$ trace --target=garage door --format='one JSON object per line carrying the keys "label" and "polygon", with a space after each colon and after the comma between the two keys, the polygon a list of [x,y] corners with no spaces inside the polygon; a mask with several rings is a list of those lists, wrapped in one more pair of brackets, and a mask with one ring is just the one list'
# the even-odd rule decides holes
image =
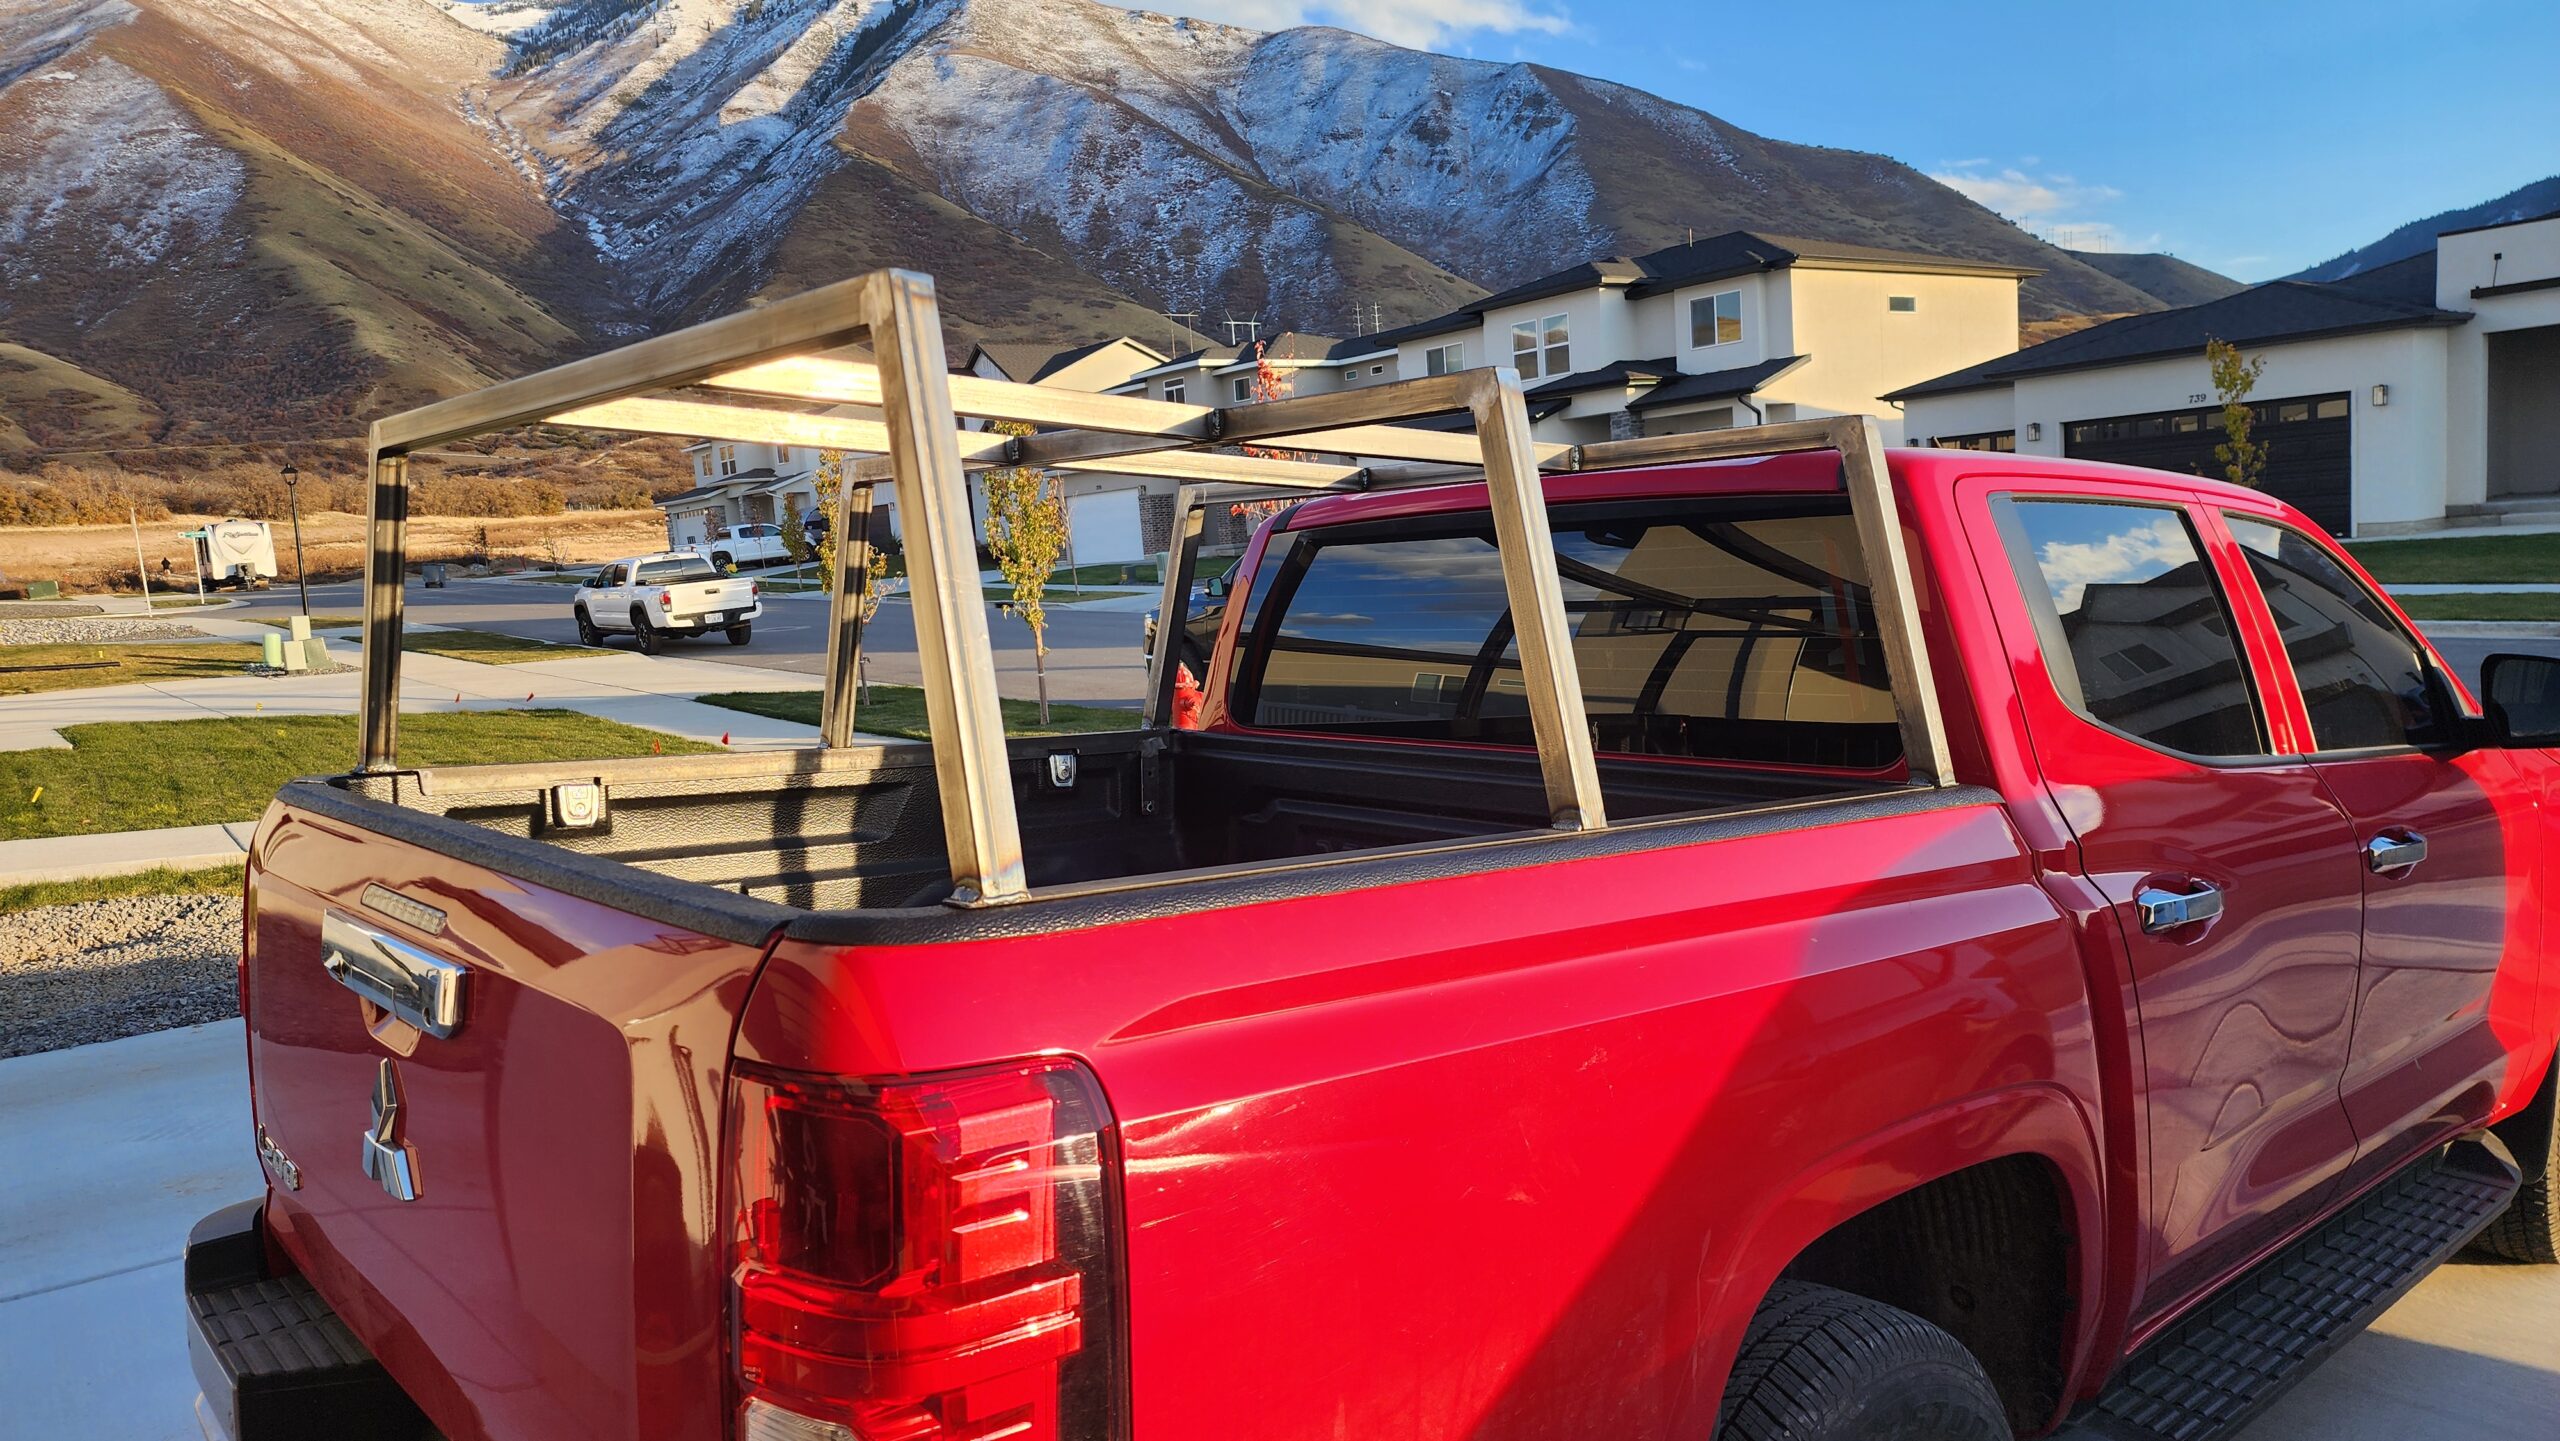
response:
{"label": "garage door", "polygon": [[[2352,524],[2351,426],[2347,395],[2333,394],[2258,402],[2253,437],[2267,447],[2267,462],[2259,487],[2298,509],[2336,535],[2349,534]],[[2064,426],[2065,456],[2220,478],[2224,469],[2212,452],[2224,437],[2222,408],[2214,407],[2069,422]]]}
{"label": "garage door", "polygon": [[1068,503],[1072,552],[1078,565],[1136,561],[1145,557],[1139,522],[1139,494],[1134,488],[1071,496]]}

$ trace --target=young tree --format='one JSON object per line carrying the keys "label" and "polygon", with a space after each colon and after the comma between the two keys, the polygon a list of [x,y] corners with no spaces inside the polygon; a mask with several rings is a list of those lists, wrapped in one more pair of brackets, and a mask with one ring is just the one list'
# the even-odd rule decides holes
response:
{"label": "young tree", "polygon": [[2248,399],[2265,367],[2265,357],[2244,359],[2238,347],[2219,339],[2209,339],[2206,352],[2214,388],[2222,407],[2226,440],[2215,447],[2214,456],[2223,465],[2226,478],[2237,485],[2256,487],[2268,460],[2268,447],[2251,439],[2255,413]]}
{"label": "young tree", "polygon": [[781,540],[792,563],[795,578],[802,573],[814,554],[807,532],[802,504],[797,493],[786,493],[784,497],[784,514],[781,523]]}
{"label": "young tree", "polygon": [[[1012,611],[1030,627],[1034,638],[1035,671],[1041,723],[1049,723],[1050,711],[1045,674],[1045,588],[1067,542],[1068,515],[1060,482],[1051,474],[1022,467],[1008,467],[986,471],[981,479],[987,507],[988,545],[1012,593]],[[999,421],[993,428],[1002,434],[1029,435],[1030,426]]]}

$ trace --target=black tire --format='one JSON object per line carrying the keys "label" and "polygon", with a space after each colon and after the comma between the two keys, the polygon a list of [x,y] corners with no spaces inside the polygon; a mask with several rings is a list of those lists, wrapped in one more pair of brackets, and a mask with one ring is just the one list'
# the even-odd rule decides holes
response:
{"label": "black tire", "polygon": [[632,615],[635,638],[639,652],[649,655],[659,654],[666,646],[665,638],[650,622],[644,610],[635,608]]}
{"label": "black tire", "polygon": [[1783,1280],[1775,1285],[1751,1322],[1719,1410],[1719,1441],[2010,1441],[2013,1433],[2001,1401],[1977,1359],[1949,1333],[1907,1312],[1827,1287]]}
{"label": "black tire", "polygon": [[599,647],[605,644],[603,633],[594,623],[587,609],[582,606],[574,608],[579,641],[584,646]]}
{"label": "black tire", "polygon": [[735,566],[734,559],[731,553],[723,551],[715,551],[711,558],[715,567],[724,570],[734,570]]}
{"label": "black tire", "polygon": [[2560,1062],[2556,1062],[2532,1104],[2492,1129],[2512,1154],[2523,1175],[2523,1185],[2510,1204],[2473,1243],[2473,1250],[2491,1257],[2528,1264],[2560,1264],[2560,1194],[2555,1194],[2555,1180],[2560,1180]]}
{"label": "black tire", "polygon": [[750,642],[752,635],[752,622],[727,626],[725,633],[728,643],[734,646],[744,646]]}

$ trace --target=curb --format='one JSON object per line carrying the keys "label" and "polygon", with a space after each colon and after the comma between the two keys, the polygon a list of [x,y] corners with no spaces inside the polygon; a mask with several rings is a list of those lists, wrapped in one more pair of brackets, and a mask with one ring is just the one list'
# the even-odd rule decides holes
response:
{"label": "curb", "polygon": [[247,853],[237,849],[218,852],[208,852],[71,866],[0,872],[0,888],[22,885],[100,879],[159,870],[191,871],[244,863]]}
{"label": "curb", "polygon": [[2415,623],[2422,634],[2432,637],[2459,639],[2483,638],[2560,639],[2560,622],[2526,621],[2509,622],[2489,621],[2433,621],[2419,620]]}

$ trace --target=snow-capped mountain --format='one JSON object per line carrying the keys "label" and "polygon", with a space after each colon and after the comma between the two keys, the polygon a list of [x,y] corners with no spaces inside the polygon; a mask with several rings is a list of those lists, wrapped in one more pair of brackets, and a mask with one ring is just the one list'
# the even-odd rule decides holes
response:
{"label": "snow-capped mountain", "polygon": [[[0,256],[14,273],[0,295],[0,341],[44,353],[52,430],[80,428],[59,377],[86,372],[105,410],[138,395],[181,437],[343,430],[354,416],[886,263],[932,271],[956,335],[1073,340],[1116,332],[1163,336],[1169,311],[1342,334],[1356,312],[1412,321],[1553,268],[1743,226],[2041,266],[2027,296],[2031,313],[2152,309],[2159,302],[1886,157],[1776,142],[1630,88],[1541,67],[1428,55],[1333,29],[1254,31],[1069,0],[0,0]],[[0,405],[19,399],[7,358],[0,350]]]}

